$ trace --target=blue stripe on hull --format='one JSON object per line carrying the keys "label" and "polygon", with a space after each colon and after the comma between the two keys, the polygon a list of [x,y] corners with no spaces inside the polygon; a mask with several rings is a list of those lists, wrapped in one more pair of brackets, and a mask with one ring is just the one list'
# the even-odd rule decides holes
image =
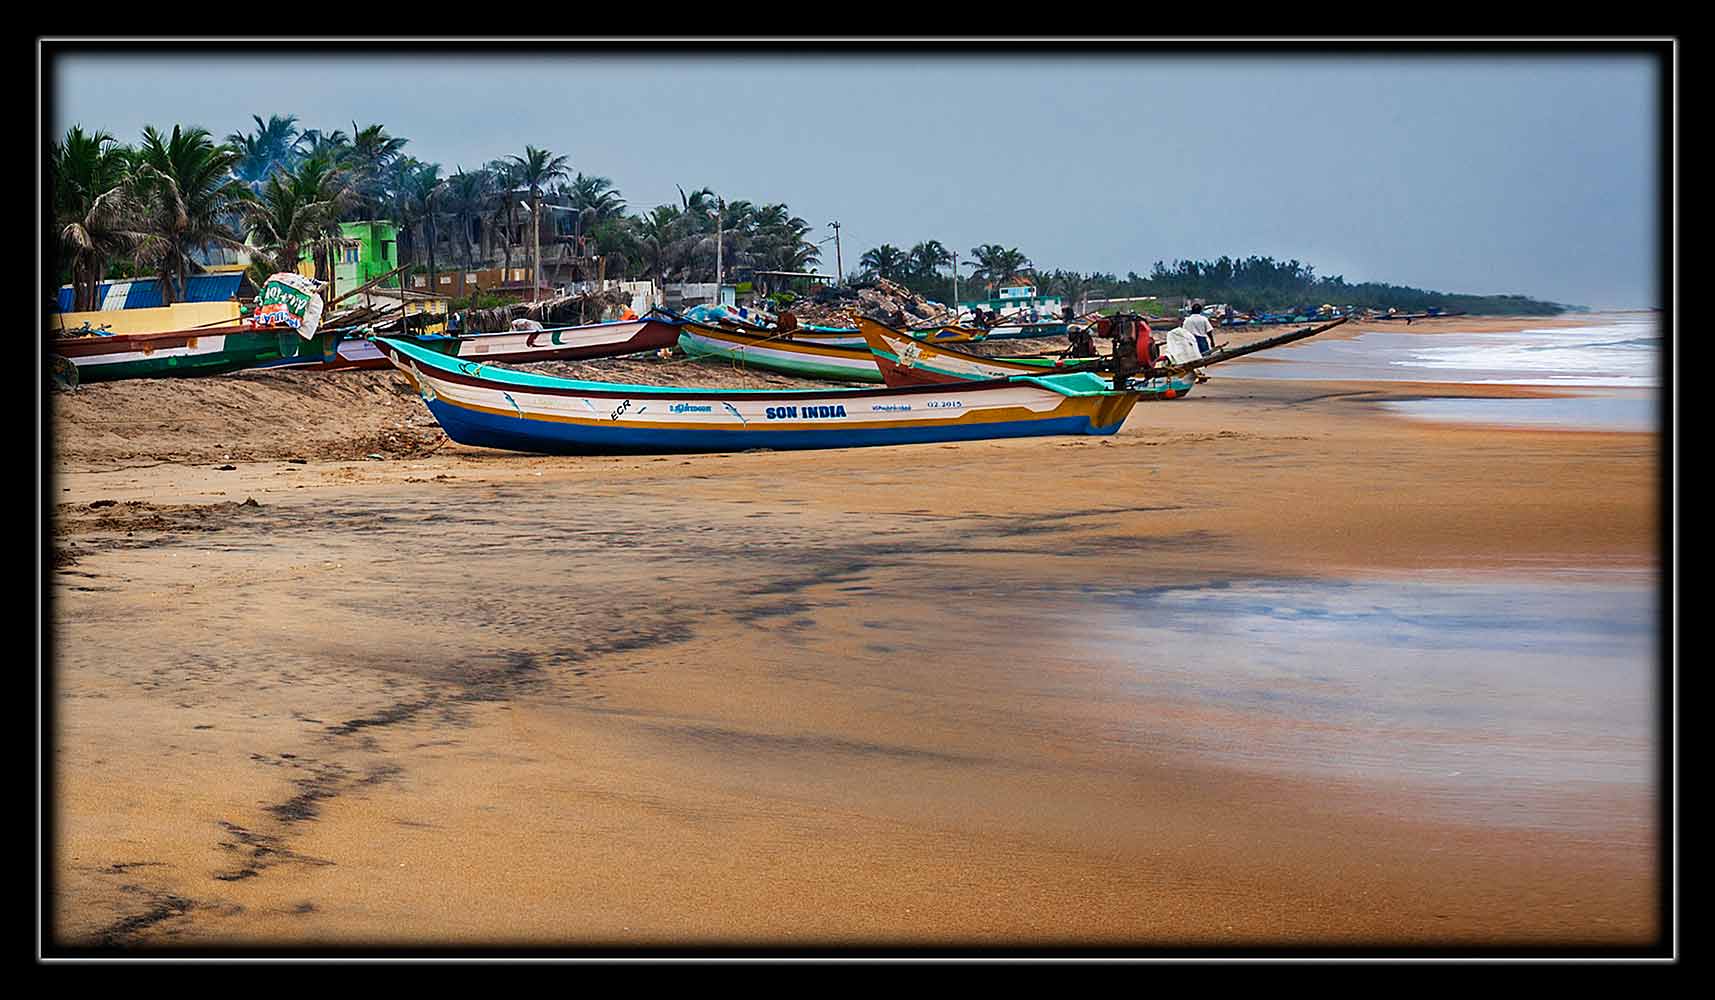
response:
{"label": "blue stripe on hull", "polygon": [[595,426],[502,416],[450,405],[437,399],[426,404],[451,439],[465,445],[550,454],[625,452],[723,452],[756,448],[785,449],[837,448],[1049,435],[1113,435],[1121,423],[1098,427],[1086,416],[999,422],[930,425],[889,428],[849,428],[835,427],[795,430],[684,430]]}

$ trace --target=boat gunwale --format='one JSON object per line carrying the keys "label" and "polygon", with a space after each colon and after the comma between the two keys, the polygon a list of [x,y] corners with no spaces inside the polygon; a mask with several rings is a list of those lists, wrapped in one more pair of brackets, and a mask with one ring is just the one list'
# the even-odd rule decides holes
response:
{"label": "boat gunwale", "polygon": [[[59,348],[76,346],[82,356],[124,352],[122,345],[127,345],[147,342],[154,346],[180,346],[173,341],[188,341],[207,337],[249,334],[267,334],[277,336],[280,330],[290,328],[254,328],[242,325],[233,325],[183,331],[163,331],[143,333],[77,336],[56,336],[50,340],[47,353],[67,356]],[[106,350],[81,351],[84,344]]]}
{"label": "boat gunwale", "polygon": [[[908,340],[927,349],[930,356],[938,352],[961,360],[1013,370],[1019,375],[1094,373],[1101,369],[1102,358],[1079,359],[1072,365],[1063,367],[1057,362],[1050,365],[1032,365],[1012,359],[971,354],[932,340],[918,340],[906,332],[866,317],[863,320],[898,338]],[[884,352],[869,342],[868,348],[875,357],[886,359],[900,368],[918,369],[923,366],[917,364],[905,365],[894,352]],[[963,381],[971,381],[960,376],[953,376]],[[883,334],[874,334],[878,338]]]}
{"label": "boat gunwale", "polygon": [[[560,333],[576,330],[587,330],[633,323],[641,325],[654,322],[669,326],[681,326],[682,321],[651,316],[628,320],[615,320],[560,327],[547,327],[537,330],[510,330],[470,333],[425,335],[431,337],[443,337],[447,339],[470,340],[487,337],[512,336],[527,334]],[[379,339],[377,336],[369,339]]]}
{"label": "boat gunwale", "polygon": [[850,360],[868,360],[871,356],[867,346],[860,348],[818,343],[806,340],[794,340],[789,335],[791,331],[776,331],[772,336],[761,336],[742,331],[710,326],[687,320],[681,326],[681,336],[686,332],[708,331],[718,335],[707,339],[735,342],[738,347],[780,348],[784,347],[805,349],[791,353],[818,354],[829,357]]}

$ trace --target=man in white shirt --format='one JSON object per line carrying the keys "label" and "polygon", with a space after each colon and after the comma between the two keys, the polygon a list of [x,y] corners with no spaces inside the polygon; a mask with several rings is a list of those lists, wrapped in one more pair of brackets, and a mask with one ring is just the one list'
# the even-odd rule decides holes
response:
{"label": "man in white shirt", "polygon": [[[1212,324],[1202,313],[1202,303],[1194,301],[1189,315],[1183,320],[1181,327],[1194,343],[1197,356],[1207,355],[1213,348]],[[1208,382],[1208,376],[1200,370],[1193,373],[1197,382]]]}
{"label": "man in white shirt", "polygon": [[1193,301],[1191,312],[1184,320],[1181,325],[1196,341],[1200,354],[1208,354],[1213,347],[1212,325],[1206,316],[1202,315],[1202,303]]}

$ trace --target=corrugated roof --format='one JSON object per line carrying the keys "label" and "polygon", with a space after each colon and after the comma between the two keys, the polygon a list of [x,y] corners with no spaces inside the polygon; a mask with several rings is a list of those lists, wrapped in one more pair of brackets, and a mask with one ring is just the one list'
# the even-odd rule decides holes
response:
{"label": "corrugated roof", "polygon": [[114,283],[113,291],[128,284],[129,288],[121,304],[113,300],[112,291],[104,287],[100,300],[104,309],[124,308],[129,309],[162,307],[163,299],[159,279]]}
{"label": "corrugated roof", "polygon": [[[103,282],[98,291],[98,301],[101,309],[127,309],[160,307],[163,303],[159,279],[128,280]],[[216,302],[227,301],[238,295],[244,275],[240,273],[195,274],[188,278],[185,295],[176,300],[186,302]],[[58,299],[58,309],[62,312],[72,312],[73,292],[71,285],[61,286]]]}
{"label": "corrugated roof", "polygon": [[189,279],[184,300],[190,302],[227,301],[237,294],[243,275],[236,273],[194,275]]}

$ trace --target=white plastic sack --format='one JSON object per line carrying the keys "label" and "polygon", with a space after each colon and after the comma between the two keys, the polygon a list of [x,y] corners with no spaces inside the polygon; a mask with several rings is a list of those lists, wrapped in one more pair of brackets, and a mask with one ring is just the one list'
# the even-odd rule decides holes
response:
{"label": "white plastic sack", "polygon": [[1182,327],[1175,327],[1166,334],[1164,353],[1170,362],[1177,364],[1188,363],[1202,356],[1195,337]]}

